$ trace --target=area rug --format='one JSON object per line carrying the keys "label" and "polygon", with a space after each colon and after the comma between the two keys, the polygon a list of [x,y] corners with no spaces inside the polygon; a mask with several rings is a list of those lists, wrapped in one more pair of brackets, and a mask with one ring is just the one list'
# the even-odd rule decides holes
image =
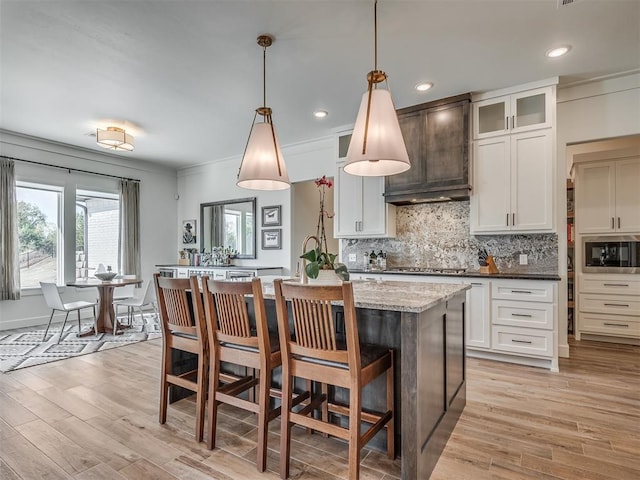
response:
{"label": "area rug", "polygon": [[142,316],[136,315],[131,329],[125,330],[122,334],[116,335],[106,333],[80,338],[76,336],[78,329],[77,324],[67,325],[60,339],[60,332],[61,324],[54,324],[49,331],[47,340],[42,342],[46,326],[34,330],[12,331],[0,332],[0,372],[4,373],[19,369],[101,351],[143,341],[159,338],[161,334],[158,317],[155,313],[146,313]]}

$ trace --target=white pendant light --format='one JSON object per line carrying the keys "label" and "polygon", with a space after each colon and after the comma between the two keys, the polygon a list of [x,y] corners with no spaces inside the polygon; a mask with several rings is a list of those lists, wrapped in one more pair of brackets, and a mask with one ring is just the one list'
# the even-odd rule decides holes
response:
{"label": "white pendant light", "polygon": [[[273,125],[271,108],[266,106],[266,48],[272,44],[273,38],[267,35],[260,35],[256,41],[263,49],[263,107],[259,107],[256,111],[238,175],[237,185],[243,188],[257,190],[282,190],[290,187],[290,183],[282,154]],[[256,123],[257,114],[262,116],[265,121]]]}
{"label": "white pendant light", "polygon": [[408,170],[411,166],[390,91],[378,87],[380,83],[387,80],[387,74],[377,68],[377,0],[374,4],[374,36],[375,40],[374,49],[375,55],[374,70],[367,74],[368,89],[363,96],[345,162],[344,171],[352,175],[367,176],[385,176],[397,174]]}
{"label": "white pendant light", "polygon": [[96,140],[99,146],[113,150],[119,150],[132,151],[134,148],[134,140],[133,136],[127,133],[124,129],[116,127],[107,127],[107,130],[97,129],[96,132]]}

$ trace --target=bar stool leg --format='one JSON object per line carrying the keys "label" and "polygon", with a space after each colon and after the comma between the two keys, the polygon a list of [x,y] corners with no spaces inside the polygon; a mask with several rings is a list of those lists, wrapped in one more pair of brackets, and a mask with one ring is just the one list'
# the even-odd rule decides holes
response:
{"label": "bar stool leg", "polygon": [[290,448],[291,432],[290,413],[292,398],[292,379],[288,372],[285,372],[283,367],[282,378],[282,393],[281,416],[281,434],[280,451],[280,474],[282,479],[287,479],[289,475],[290,457]]}

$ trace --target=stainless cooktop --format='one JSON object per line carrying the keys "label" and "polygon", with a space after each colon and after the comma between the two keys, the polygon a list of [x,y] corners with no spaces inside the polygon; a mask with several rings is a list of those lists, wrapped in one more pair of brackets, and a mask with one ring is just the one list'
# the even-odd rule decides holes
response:
{"label": "stainless cooktop", "polygon": [[417,273],[428,274],[462,274],[466,272],[466,268],[455,268],[433,267],[394,267],[387,270],[387,272]]}

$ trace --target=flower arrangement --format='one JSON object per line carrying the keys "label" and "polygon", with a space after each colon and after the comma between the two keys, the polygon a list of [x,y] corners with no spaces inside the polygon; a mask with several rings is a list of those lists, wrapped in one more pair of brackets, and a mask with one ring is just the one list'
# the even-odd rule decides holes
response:
{"label": "flower arrangement", "polygon": [[330,213],[325,210],[325,198],[326,190],[331,189],[333,185],[332,180],[323,176],[315,180],[319,193],[319,211],[316,235],[317,244],[315,248],[304,253],[299,257],[308,261],[305,267],[305,271],[308,277],[314,279],[318,277],[320,270],[333,270],[339,278],[345,281],[349,280],[349,273],[345,265],[336,261],[338,255],[328,252],[327,239],[325,228],[325,218],[333,218],[335,213]]}

